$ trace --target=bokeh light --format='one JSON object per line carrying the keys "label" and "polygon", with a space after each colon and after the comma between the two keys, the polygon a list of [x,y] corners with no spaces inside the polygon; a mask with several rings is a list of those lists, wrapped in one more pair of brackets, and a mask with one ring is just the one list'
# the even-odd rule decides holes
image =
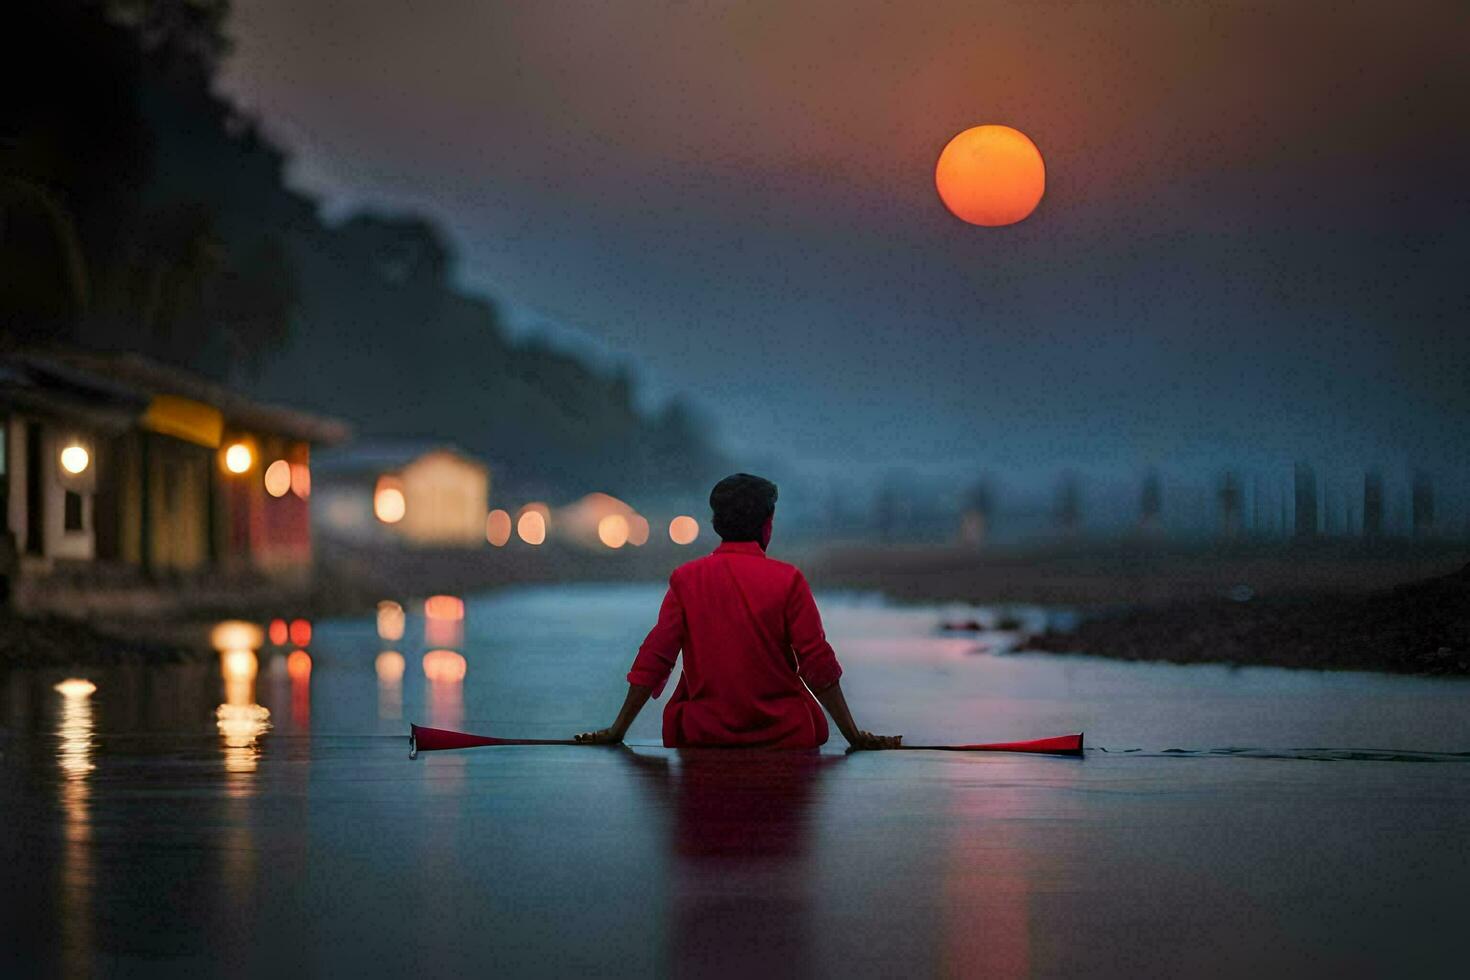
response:
{"label": "bokeh light", "polygon": [[439,683],[457,683],[463,681],[467,671],[467,663],[464,657],[455,651],[444,649],[436,649],[428,652],[424,655],[422,663],[424,674],[429,681]]}
{"label": "bokeh light", "polygon": [[310,467],[304,463],[291,463],[290,468],[290,479],[289,483],[290,489],[298,498],[305,499],[309,498],[311,489]]}
{"label": "bokeh light", "polygon": [[398,602],[391,600],[383,600],[377,604],[377,631],[380,638],[389,641],[397,641],[403,637],[405,630],[405,613],[403,608]]}
{"label": "bokeh light", "polygon": [[216,651],[237,650],[255,650],[261,646],[263,639],[262,629],[254,623],[238,620],[225,620],[212,627],[210,638],[211,645]]}
{"label": "bokeh light", "polygon": [[310,677],[312,669],[312,659],[306,651],[298,649],[292,652],[287,659],[287,672],[292,681],[302,681]]}
{"label": "bokeh light", "polygon": [[406,500],[402,487],[396,479],[386,477],[379,480],[374,494],[374,514],[382,523],[394,524],[402,520],[406,513]]}
{"label": "bokeh light", "polygon": [[434,595],[425,600],[424,608],[425,616],[431,619],[450,620],[462,620],[464,616],[464,605],[463,600],[456,596],[448,595]]}
{"label": "bokeh light", "polygon": [[279,618],[271,620],[268,629],[268,634],[270,641],[273,645],[280,646],[285,645],[289,639],[289,628],[286,620]]}
{"label": "bokeh light", "polygon": [[669,524],[669,536],[674,543],[680,545],[687,545],[695,541],[699,534],[700,530],[698,522],[692,517],[687,515],[681,515],[674,518]]}
{"label": "bokeh light", "polygon": [[81,678],[68,678],[52,686],[54,690],[68,698],[89,696],[97,690],[96,685],[89,680]]}
{"label": "bokeh light", "polygon": [[289,639],[292,644],[302,647],[310,645],[312,635],[312,627],[310,621],[303,619],[296,619],[290,622],[289,631]]}
{"label": "bokeh light", "polygon": [[545,541],[547,528],[546,518],[540,511],[527,509],[522,513],[517,523],[517,533],[524,542],[531,545],[540,545]]}
{"label": "bokeh light", "polygon": [[508,542],[512,532],[512,523],[509,513],[502,509],[490,510],[486,520],[486,540],[495,547],[504,547]]}
{"label": "bokeh light", "polygon": [[635,514],[628,519],[628,543],[636,547],[641,547],[647,543],[650,533],[649,521],[641,515]]}
{"label": "bokeh light", "polygon": [[90,461],[90,456],[87,450],[79,445],[69,445],[60,452],[60,464],[65,471],[73,475],[78,475],[87,469]]}
{"label": "bokeh light", "polygon": [[623,514],[609,514],[599,521],[597,529],[598,538],[607,548],[618,549],[628,542],[629,536],[629,522]]}
{"label": "bokeh light", "polygon": [[291,466],[285,459],[276,459],[266,469],[263,476],[263,481],[266,491],[270,496],[278,498],[283,496],[291,490]]}
{"label": "bokeh light", "polygon": [[375,669],[379,682],[387,684],[392,684],[400,682],[405,672],[405,660],[401,653],[394,651],[384,651],[378,655],[375,661]]}
{"label": "bokeh light", "polygon": [[249,446],[242,442],[236,442],[227,447],[224,456],[225,468],[230,472],[236,474],[242,474],[250,470],[254,461],[254,456]]}

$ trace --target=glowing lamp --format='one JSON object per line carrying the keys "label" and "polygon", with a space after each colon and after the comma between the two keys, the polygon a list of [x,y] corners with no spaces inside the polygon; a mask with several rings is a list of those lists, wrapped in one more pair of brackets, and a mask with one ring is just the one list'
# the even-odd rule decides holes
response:
{"label": "glowing lamp", "polygon": [[533,546],[542,544],[546,537],[546,518],[539,510],[528,510],[522,513],[517,523],[517,533],[524,542]]}
{"label": "glowing lamp", "polygon": [[266,468],[263,478],[264,485],[267,493],[276,498],[282,497],[291,490],[292,477],[290,464],[285,459],[277,459]]}
{"label": "glowing lamp", "polygon": [[90,462],[90,456],[87,450],[82,446],[73,444],[66,447],[60,453],[60,465],[68,474],[79,475],[86,470]]}
{"label": "glowing lamp", "polygon": [[488,542],[495,547],[504,547],[510,539],[512,528],[510,514],[501,508],[488,512],[486,523],[486,537]]}
{"label": "glowing lamp", "polygon": [[268,628],[268,633],[270,641],[273,645],[280,646],[284,645],[288,642],[289,636],[289,632],[288,625],[284,619],[277,618],[271,621]]}
{"label": "glowing lamp", "polygon": [[254,461],[254,454],[248,445],[243,442],[236,442],[227,447],[224,454],[224,465],[229,472],[235,474],[243,474],[249,471]]}
{"label": "glowing lamp", "polygon": [[623,514],[610,514],[600,519],[597,530],[599,540],[610,549],[618,549],[628,542],[630,529],[628,519]]}
{"label": "glowing lamp", "polygon": [[379,480],[374,496],[374,514],[384,524],[395,524],[402,520],[406,513],[406,499],[402,488],[397,480],[385,477]]}
{"label": "glowing lamp", "polygon": [[694,518],[687,515],[681,515],[674,518],[669,524],[669,536],[674,543],[681,546],[691,544],[699,535],[699,524]]}

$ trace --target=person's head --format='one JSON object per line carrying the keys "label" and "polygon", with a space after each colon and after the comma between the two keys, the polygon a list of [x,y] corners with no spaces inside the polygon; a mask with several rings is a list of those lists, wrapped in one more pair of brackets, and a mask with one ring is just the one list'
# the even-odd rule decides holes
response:
{"label": "person's head", "polygon": [[775,484],[762,478],[744,473],[738,473],[720,480],[712,490],[709,499],[714,530],[725,542],[756,541],[764,547],[769,543],[770,526],[779,492]]}

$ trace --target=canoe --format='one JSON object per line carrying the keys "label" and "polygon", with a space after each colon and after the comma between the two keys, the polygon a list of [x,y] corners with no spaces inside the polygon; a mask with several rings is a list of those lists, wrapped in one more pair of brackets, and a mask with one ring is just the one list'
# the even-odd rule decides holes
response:
{"label": "canoe", "polygon": [[[572,739],[523,739],[494,737],[419,726],[411,725],[410,745],[411,753],[487,746],[584,745]],[[1081,732],[1062,736],[1025,741],[940,745],[900,745],[902,750],[1014,752],[1082,756],[1084,752],[1084,737]]]}

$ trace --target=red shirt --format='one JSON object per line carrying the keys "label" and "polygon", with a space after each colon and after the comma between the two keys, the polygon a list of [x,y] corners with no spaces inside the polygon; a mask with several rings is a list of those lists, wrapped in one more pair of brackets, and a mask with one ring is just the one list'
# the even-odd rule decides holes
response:
{"label": "red shirt", "polygon": [[793,566],[767,557],[757,542],[725,542],[708,556],[686,563],[674,571],[656,623],[642,645],[627,676],[629,683],[653,688],[653,697],[660,696],[681,649],[684,656],[682,676],[664,712],[663,739],[666,746],[735,746],[777,748],[813,748],[826,742],[829,731],[824,713],[808,688],[820,690],[836,682],[843,672],[826,637],[812,594],[801,572]]}

